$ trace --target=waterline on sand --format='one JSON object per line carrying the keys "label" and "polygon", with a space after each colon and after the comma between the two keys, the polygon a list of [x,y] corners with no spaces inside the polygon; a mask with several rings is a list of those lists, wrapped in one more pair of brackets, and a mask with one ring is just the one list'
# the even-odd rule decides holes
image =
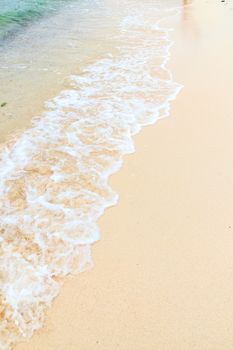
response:
{"label": "waterline on sand", "polygon": [[176,98],[181,86],[173,81],[171,74],[166,68],[171,42],[168,29],[161,26],[163,19],[177,13],[177,9],[165,10],[154,10],[154,17],[147,16],[147,12],[136,10],[121,21],[117,38],[118,45],[116,54],[107,56],[83,68],[81,74],[70,77],[70,88],[63,91],[56,97],[47,103],[44,114],[33,120],[32,127],[19,136],[13,138],[2,147],[0,165],[1,191],[1,255],[0,310],[3,315],[0,328],[0,346],[2,350],[10,349],[15,342],[30,338],[34,331],[42,326],[45,311],[59,292],[60,280],[69,273],[78,273],[91,266],[90,245],[99,239],[98,220],[106,208],[117,203],[117,196],[108,184],[108,177],[121,167],[123,154],[135,152],[132,136],[139,132],[143,126],[155,123],[159,119],[169,115],[170,102]]}

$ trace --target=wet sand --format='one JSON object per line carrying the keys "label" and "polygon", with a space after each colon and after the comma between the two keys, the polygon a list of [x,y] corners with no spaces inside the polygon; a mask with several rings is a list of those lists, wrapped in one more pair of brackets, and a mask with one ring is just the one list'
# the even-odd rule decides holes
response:
{"label": "wet sand", "polygon": [[233,22],[233,12],[224,5],[196,0],[193,7],[186,10],[176,21],[174,36],[176,43],[172,50],[172,58],[169,65],[176,81],[186,86],[172,105],[171,117],[145,129],[136,138],[136,153],[126,157],[122,170],[111,178],[111,185],[121,196],[117,206],[108,210],[101,220],[101,241],[92,248],[95,268],[66,282],[48,315],[45,328],[38,332],[29,343],[17,346],[16,350],[78,350],[110,349],[135,350],[184,350],[191,349],[220,350],[231,350],[233,341],[233,285],[232,281],[233,265],[233,164],[232,160],[233,140],[232,136],[233,126],[232,110],[233,72],[232,68],[233,54],[232,38]]}

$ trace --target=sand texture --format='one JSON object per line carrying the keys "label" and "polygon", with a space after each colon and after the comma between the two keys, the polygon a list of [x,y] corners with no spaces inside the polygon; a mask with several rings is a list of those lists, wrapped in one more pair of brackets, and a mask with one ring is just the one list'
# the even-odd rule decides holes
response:
{"label": "sand texture", "polygon": [[172,105],[171,117],[160,121],[156,125],[148,127],[136,137],[136,153],[126,157],[124,165],[120,172],[112,177],[111,185],[121,195],[118,205],[108,210],[101,220],[101,241],[94,245],[93,254],[94,268],[66,282],[48,315],[45,327],[34,336],[30,343],[17,346],[16,350],[117,350],[231,350],[233,346],[233,220],[232,216],[233,200],[233,120],[232,116],[233,98],[233,47],[232,43],[233,21],[233,10],[219,1],[195,0],[193,6],[188,8],[174,20],[176,29],[173,35],[175,41],[169,66],[174,74],[174,80],[184,85],[184,89]]}

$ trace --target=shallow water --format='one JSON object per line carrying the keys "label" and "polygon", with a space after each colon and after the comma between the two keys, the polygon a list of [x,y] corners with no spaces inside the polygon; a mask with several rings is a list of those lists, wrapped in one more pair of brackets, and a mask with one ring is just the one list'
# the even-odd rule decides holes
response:
{"label": "shallow water", "polygon": [[170,48],[169,29],[163,27],[162,19],[178,14],[179,1],[121,1],[100,0],[96,1],[80,1],[67,4],[50,18],[42,18],[8,40],[1,48],[1,95],[8,104],[2,108],[2,135],[29,123],[30,118],[38,112],[38,117],[34,117],[32,125],[23,132],[19,132],[2,144],[0,165],[1,221],[1,274],[0,295],[2,318],[0,329],[0,349],[8,349],[16,342],[30,337],[43,323],[44,313],[58,292],[62,278],[68,274],[82,271],[92,265],[90,249],[91,244],[99,239],[98,219],[107,207],[116,204],[117,196],[108,185],[108,177],[121,167],[123,154],[134,152],[133,137],[144,126],[153,123],[169,114],[170,101],[176,98],[181,86],[173,81],[171,73],[165,68]]}
{"label": "shallow water", "polygon": [[7,36],[12,35],[22,27],[26,25],[32,21],[59,8],[62,4],[67,3],[63,0],[10,0],[12,1],[5,0],[1,0],[0,15],[0,40],[7,38]]}

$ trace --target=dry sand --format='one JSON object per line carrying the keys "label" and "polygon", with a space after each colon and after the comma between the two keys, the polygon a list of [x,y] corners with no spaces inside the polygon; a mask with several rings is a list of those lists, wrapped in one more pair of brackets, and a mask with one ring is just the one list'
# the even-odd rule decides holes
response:
{"label": "dry sand", "polygon": [[123,169],[111,179],[111,184],[120,195],[119,204],[105,213],[100,222],[102,235],[101,241],[93,247],[94,268],[66,282],[48,315],[45,328],[38,332],[29,343],[17,346],[16,350],[116,350],[232,350],[233,346],[233,137],[233,65],[233,11],[219,1],[207,1],[199,0],[176,19],[175,44],[172,50],[172,58],[169,65],[174,73],[175,80],[184,84],[185,88],[172,105],[171,117],[161,121],[154,126],[147,128],[135,138],[137,153],[126,157]]}

